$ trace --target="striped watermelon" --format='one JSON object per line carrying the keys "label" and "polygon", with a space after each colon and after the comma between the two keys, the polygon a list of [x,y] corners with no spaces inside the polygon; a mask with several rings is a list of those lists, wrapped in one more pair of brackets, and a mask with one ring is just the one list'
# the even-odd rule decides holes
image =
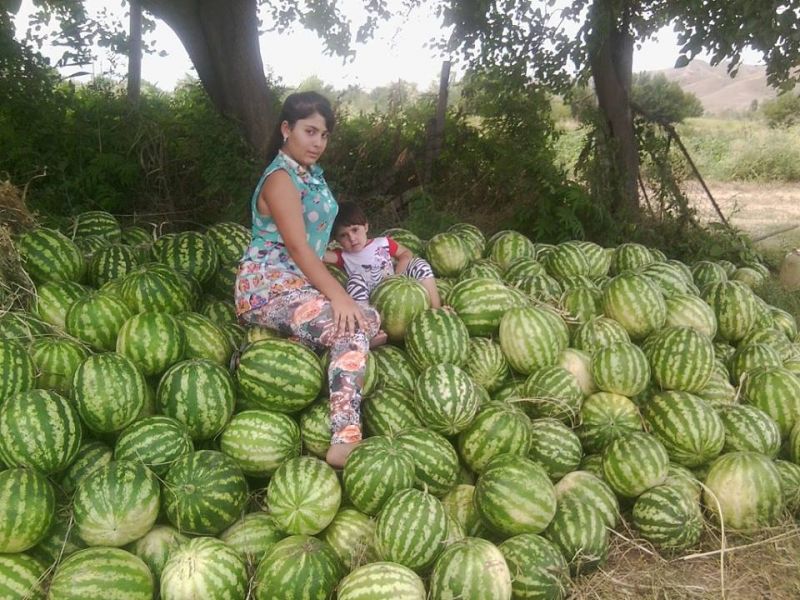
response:
{"label": "striped watermelon", "polygon": [[[232,301],[226,301],[209,298],[207,297],[200,307],[199,312],[210,319],[216,324],[221,327],[226,324],[231,323],[236,321],[235,308]],[[270,337],[276,337],[273,335]]]}
{"label": "striped watermelon", "polygon": [[285,537],[274,518],[268,513],[263,510],[246,514],[218,535],[219,539],[239,553],[246,561],[248,565],[256,566],[273,545]]}
{"label": "striped watermelon", "polygon": [[9,467],[20,466],[33,468],[46,475],[58,472],[69,466],[79,450],[82,438],[81,425],[76,411],[66,399],[54,392],[42,390],[31,390],[16,394],[6,399],[0,408],[0,460]]}
{"label": "striped watermelon", "polygon": [[94,235],[85,237],[77,238],[74,241],[84,257],[84,264],[86,265],[90,264],[95,254],[110,244],[109,240],[97,235]]}
{"label": "striped watermelon", "polygon": [[654,395],[643,409],[643,416],[646,424],[651,433],[658,437],[666,449],[672,461],[683,466],[694,467],[710,462],[722,451],[725,441],[725,428],[717,413],[701,399],[687,392],[669,391]]}
{"label": "striped watermelon", "polygon": [[181,233],[164,235],[154,242],[151,251],[156,260],[176,270],[192,276],[202,283],[207,281],[219,266],[219,258],[214,243],[200,232],[186,231]]}
{"label": "striped watermelon", "polygon": [[746,346],[752,344],[761,343],[770,346],[777,351],[783,361],[791,358],[794,354],[795,350],[792,343],[786,336],[784,332],[775,328],[759,328],[755,327],[739,342],[739,346]]}
{"label": "striped watermelon", "polygon": [[483,405],[471,424],[459,434],[458,441],[459,454],[467,467],[475,473],[481,473],[495,456],[507,453],[523,456],[527,455],[531,447],[532,439],[530,420],[520,408],[504,402],[491,402]]}
{"label": "striped watermelon", "polygon": [[630,399],[623,395],[605,392],[598,392],[587,397],[581,405],[577,432],[584,449],[588,452],[601,452],[612,440],[629,431],[642,430],[641,416],[637,407]]}
{"label": "striped watermelon", "polygon": [[562,295],[557,306],[565,313],[564,319],[571,325],[577,325],[588,321],[602,314],[602,294],[598,288],[579,285],[566,290]]}
{"label": "striped watermelon", "polygon": [[71,504],[57,506],[52,525],[38,545],[27,551],[30,556],[47,565],[51,565],[60,561],[88,545],[78,536],[75,528]]}
{"label": "striped watermelon", "polygon": [[131,310],[123,300],[111,292],[105,291],[92,291],[74,301],[65,316],[65,328],[69,334],[83,341],[97,351],[112,351],[116,349],[118,332],[123,325],[132,315]]}
{"label": "striped watermelon", "polygon": [[575,349],[582,350],[590,354],[600,348],[616,342],[630,342],[630,338],[625,328],[616,321],[607,317],[600,316],[593,318],[578,326],[573,335],[572,345]]}
{"label": "striped watermelon", "polygon": [[562,280],[569,277],[587,275],[590,270],[589,263],[580,245],[573,242],[567,242],[558,245],[541,260],[549,275],[558,280]]}
{"label": "striped watermelon", "polygon": [[302,445],[305,451],[320,458],[325,458],[330,445],[331,436],[329,414],[329,404],[328,399],[324,398],[319,401],[315,402],[301,413],[299,421]]}
{"label": "striped watermelon", "polygon": [[788,436],[795,424],[800,421],[800,378],[790,371],[781,367],[770,367],[749,371],[744,384],[744,398],[746,402],[760,409],[776,422],[783,437]]}
{"label": "striped watermelon", "polygon": [[26,271],[36,283],[50,281],[79,281],[85,270],[84,260],[81,252],[74,242],[56,230],[41,228],[20,235],[15,242],[15,247]]}
{"label": "striped watermelon", "polygon": [[34,558],[25,554],[20,553],[16,554],[0,555],[0,597],[12,599],[20,598],[26,600],[44,600],[45,596],[41,585],[45,578],[48,569],[45,564]]}
{"label": "striped watermelon", "polygon": [[225,427],[233,413],[235,400],[234,384],[227,370],[217,364],[201,359],[194,359],[174,364],[162,377],[157,390],[157,405],[160,412],[185,424],[193,440],[203,440],[213,438]]}
{"label": "striped watermelon", "polygon": [[0,315],[0,343],[7,341],[16,341],[21,344],[25,345],[44,335],[48,335],[51,331],[49,325],[33,314],[25,311],[17,310],[9,310]]}
{"label": "striped watermelon", "polygon": [[343,481],[344,489],[349,500],[358,510],[372,516],[378,513],[385,502],[396,492],[413,486],[415,481],[415,467],[413,457],[394,439],[382,436],[377,436],[366,439],[354,449],[348,458],[344,468]]}
{"label": "striped watermelon", "polygon": [[411,231],[403,228],[391,228],[382,232],[379,236],[391,237],[399,244],[404,246],[410,250],[416,256],[424,256],[425,252],[425,242],[418,236]]}
{"label": "striped watermelon", "polygon": [[501,320],[505,312],[512,307],[520,305],[520,301],[511,289],[498,280],[491,278],[481,277],[464,279],[455,284],[447,297],[447,302],[455,311],[463,322],[471,336],[490,336],[496,334]]}
{"label": "striped watermelon", "polygon": [[251,236],[250,232],[247,227],[235,222],[220,222],[210,225],[205,232],[206,238],[211,241],[218,255],[221,264],[226,265],[239,262],[249,244]]}
{"label": "striped watermelon", "polygon": [[475,385],[466,373],[458,367],[450,364],[438,364],[425,369],[418,378],[415,388],[415,410],[419,419],[431,429],[444,435],[454,435],[466,429],[475,417],[480,404],[480,398]]}
{"label": "striped watermelon", "polygon": [[[515,286],[522,280],[534,276],[545,274],[545,269],[542,263],[531,257],[521,257],[510,264],[502,273],[502,280],[511,286]],[[489,264],[495,264],[490,261]]]}
{"label": "striped watermelon", "polygon": [[731,404],[737,400],[737,391],[729,381],[727,374],[715,369],[705,387],[696,393],[696,395],[712,405]]}
{"label": "striped watermelon", "polygon": [[391,435],[412,427],[416,427],[422,424],[414,409],[414,398],[413,393],[391,386],[384,386],[366,398],[362,406],[364,428],[368,436],[385,435]]}
{"label": "striped watermelon", "polygon": [[535,370],[524,383],[523,390],[525,401],[522,405],[528,414],[534,418],[550,417],[570,422],[574,421],[580,409],[583,399],[583,393],[576,377],[564,367],[551,366]]}
{"label": "striped watermelon", "polygon": [[800,465],[784,460],[776,460],[775,465],[778,470],[781,480],[781,487],[786,508],[790,513],[795,514],[800,510]]}
{"label": "striped watermelon", "polygon": [[564,291],[561,284],[554,278],[546,274],[541,274],[526,277],[522,277],[515,282],[515,288],[519,290],[535,301],[546,302],[556,302]]}
{"label": "striped watermelon", "polygon": [[509,230],[505,230],[496,233],[487,241],[485,254],[494,261],[504,271],[514,262],[518,259],[525,257],[530,258],[537,258],[536,253],[536,249],[532,242],[522,234],[516,231]]}
{"label": "striped watermelon", "polygon": [[467,536],[478,537],[487,537],[489,533],[477,510],[474,500],[475,487],[471,484],[461,483],[454,487],[446,494],[441,499],[442,504],[448,514],[463,530]]}
{"label": "striped watermelon", "polygon": [[145,256],[149,256],[149,248],[156,236],[152,226],[148,224],[148,227],[137,225],[126,227],[122,229],[120,242],[127,245],[132,246],[138,249],[141,247],[147,247],[148,250]]}
{"label": "striped watermelon", "polygon": [[669,464],[667,477],[663,484],[679,490],[698,504],[700,504],[702,492],[701,484],[693,472],[687,468],[673,463]]}
{"label": "striped watermelon", "polygon": [[[55,510],[55,494],[52,486],[46,478],[32,469],[12,468],[0,472],[0,553],[18,553],[32,548],[45,536],[53,521]],[[2,589],[2,579],[0,579],[0,589]]]}
{"label": "striped watermelon", "polygon": [[231,357],[232,347],[222,329],[208,317],[194,312],[187,312],[176,315],[175,319],[183,333],[185,342],[184,349],[184,357],[188,359],[195,358],[207,359],[224,367],[228,367]]}
{"label": "striped watermelon", "polygon": [[85,440],[79,449],[73,461],[69,467],[60,474],[60,487],[67,495],[71,496],[81,481],[87,476],[91,474],[98,469],[108,464],[113,459],[113,452],[111,448],[102,442],[91,440]]}
{"label": "striped watermelon", "polygon": [[705,335],[710,339],[714,339],[717,331],[717,317],[711,306],[698,296],[690,294],[680,294],[666,298],[667,315],[665,325],[670,326],[690,327]]}
{"label": "striped watermelon", "polygon": [[23,345],[10,339],[0,339],[0,407],[5,399],[18,393],[24,392],[33,388],[35,384],[36,372],[36,367],[31,357]]}
{"label": "striped watermelon", "polygon": [[538,369],[552,365],[567,345],[556,319],[543,308],[531,306],[509,309],[501,319],[499,330],[499,340],[502,351],[512,368],[519,373],[527,375]]}
{"label": "striped watermelon", "polygon": [[118,333],[116,347],[117,353],[127,357],[137,365],[144,375],[150,376],[159,374],[183,358],[185,346],[185,337],[183,331],[174,317],[166,313],[145,311],[138,313],[129,319],[123,324]]}
{"label": "striped watermelon", "polygon": [[550,524],[542,535],[557,547],[569,564],[571,572],[575,574],[585,574],[595,569],[604,563],[608,553],[609,541],[609,533],[600,508],[579,500],[572,499],[560,501]]}
{"label": "striped watermelon", "polygon": [[775,323],[775,326],[785,334],[789,340],[796,341],[798,334],[798,327],[797,322],[794,316],[785,310],[773,306],[769,309]]}
{"label": "striped watermelon", "polygon": [[456,223],[448,228],[446,232],[458,234],[470,251],[470,260],[480,259],[484,252],[486,243],[486,239],[482,231],[477,227],[468,223]]}
{"label": "striped watermelon", "polygon": [[38,285],[33,300],[32,312],[42,321],[60,330],[65,330],[66,316],[72,304],[85,295],[89,291],[83,285],[69,281],[50,281]]}
{"label": "striped watermelon", "polygon": [[439,277],[456,277],[469,263],[473,250],[462,240],[461,235],[445,232],[436,234],[426,244],[426,255],[435,275]]}
{"label": "striped watermelon", "polygon": [[597,388],[591,375],[590,367],[591,363],[591,356],[586,352],[572,348],[567,348],[561,354],[555,366],[563,368],[570,372],[578,382],[580,388],[584,396],[597,392]]}
{"label": "striped watermelon", "polygon": [[448,363],[458,366],[462,365],[467,358],[468,348],[469,332],[460,318],[447,309],[440,308],[427,310],[419,313],[410,321],[405,337],[406,351],[413,365],[421,371],[427,367],[443,363]]}
{"label": "striped watermelon", "polygon": [[323,461],[313,457],[304,456],[291,458],[282,463],[273,474],[267,488],[266,499],[269,510],[279,528],[290,535],[299,534],[317,534],[329,525],[338,511],[341,501],[341,487],[333,469]]}
{"label": "striped watermelon", "polygon": [[725,340],[733,343],[744,337],[756,321],[756,305],[753,292],[746,286],[738,282],[721,281],[723,282],[713,283],[704,288],[702,297],[710,305],[716,316],[718,325],[718,335]]}
{"label": "striped watermelon", "polygon": [[170,523],[183,533],[205,535],[216,535],[234,523],[239,516],[248,498],[248,486],[243,473],[234,461],[222,453],[211,450],[199,450],[177,459],[169,469],[164,479],[162,501],[164,513]]}
{"label": "striped watermelon", "polygon": [[682,490],[661,484],[646,491],[635,502],[632,512],[632,522],[643,538],[661,550],[672,551],[682,551],[697,545],[703,529],[703,519],[698,501],[685,494]]}
{"label": "striped watermelon", "polygon": [[738,384],[742,384],[754,373],[765,369],[780,368],[783,363],[778,352],[768,345],[758,343],[738,347],[736,351],[729,361],[729,369],[732,382]]}
{"label": "striped watermelon", "polygon": [[322,388],[323,370],[316,356],[312,351],[298,343],[280,339],[266,339],[255,342],[247,347],[241,355],[235,376],[240,392],[247,401],[260,408],[287,413],[298,411],[309,405],[317,396]]}
{"label": "striped watermelon", "polygon": [[528,457],[544,467],[552,481],[556,482],[570,472],[578,468],[582,458],[583,452],[579,438],[574,432],[560,421],[550,418],[532,420],[531,427],[531,435],[532,441]]}
{"label": "striped watermelon", "polygon": [[48,600],[107,600],[111,598],[118,600],[152,600],[154,592],[154,583],[152,574],[145,563],[133,554],[118,548],[94,547],[75,552],[57,566],[49,588]]}
{"label": "striped watermelon", "polygon": [[545,529],[552,519],[556,508],[556,500],[554,488],[544,468],[528,458],[511,454],[501,454],[492,459],[477,480],[474,499],[478,512],[483,520],[492,528],[504,536],[510,536],[522,533],[539,533]]}
{"label": "striped watermelon", "polygon": [[621,244],[614,249],[610,266],[611,273],[615,274],[619,274],[625,271],[638,271],[655,261],[651,252],[647,247],[637,243],[630,242]]}
{"label": "striped watermelon", "polygon": [[319,538],[330,545],[334,550],[345,567],[349,571],[361,565],[378,561],[378,556],[375,547],[375,535],[376,523],[374,519],[352,508],[344,508],[338,512],[327,528],[320,533]]}
{"label": "striped watermelon", "polygon": [[464,369],[474,382],[491,393],[500,387],[510,375],[510,369],[499,345],[490,339],[479,337],[469,339],[469,349],[467,359],[464,364]]}
{"label": "striped watermelon", "polygon": [[[504,281],[504,276],[500,269],[495,263],[488,259],[478,258],[472,262],[460,272],[458,279],[462,280],[480,278],[485,278],[494,279],[500,281]],[[539,265],[539,270],[542,271],[541,265]]]}
{"label": "striped watermelon", "polygon": [[124,356],[114,353],[104,353],[90,356],[76,369],[73,377],[72,396],[82,420],[92,431],[104,433],[118,432],[134,421],[144,406],[146,394],[146,380],[134,363]]}
{"label": "striped watermelon", "polygon": [[378,386],[390,386],[412,391],[419,373],[413,365],[409,357],[402,349],[389,345],[384,345],[370,351],[371,356],[375,363]]}
{"label": "striped watermelon", "polygon": [[75,216],[70,224],[69,233],[72,238],[83,238],[91,236],[98,236],[117,242],[121,240],[122,234],[121,226],[116,218],[109,212],[101,210],[92,210],[83,212]]}
{"label": "striped watermelon", "polygon": [[79,535],[89,546],[105,546],[120,547],[141,537],[152,528],[158,516],[160,496],[159,484],[154,475],[143,465],[126,461],[113,461],[80,480],[73,499],[75,525]]}
{"label": "striped watermelon", "polygon": [[711,285],[727,281],[728,277],[727,273],[723,267],[717,263],[706,260],[698,261],[692,266],[691,271],[694,281],[698,288],[702,289]]}
{"label": "striped watermelon", "polygon": [[231,598],[244,598],[248,590],[248,576],[245,561],[234,549],[218,539],[206,537],[192,539],[173,550],[170,554],[164,566],[160,582],[160,592],[162,600],[180,600],[188,598],[201,598],[211,600]]}
{"label": "striped watermelon", "polygon": [[398,564],[389,562],[376,562],[359,567],[347,575],[339,584],[337,590],[337,600],[426,600],[427,595],[423,582],[418,575],[408,568]]}
{"label": "striped watermelon", "polygon": [[586,470],[576,470],[567,474],[555,484],[555,491],[558,505],[574,501],[591,505],[599,509],[605,524],[609,528],[615,528],[620,518],[620,512],[619,501],[610,486],[602,479],[596,475]]}
{"label": "striped watermelon", "polygon": [[188,431],[182,423],[172,418],[161,415],[154,415],[136,421],[124,429],[116,440],[114,451],[115,460],[120,461],[141,462],[159,476],[163,476],[175,460],[192,452],[194,448]]}
{"label": "striped watermelon", "polygon": [[456,484],[459,473],[459,458],[452,444],[443,436],[429,429],[418,427],[401,431],[395,438],[397,445],[411,456],[415,464],[415,486],[419,489],[425,490],[436,496],[443,496]]}
{"label": "striped watermelon", "polygon": [[602,467],[602,453],[585,454],[579,467],[580,470],[584,470],[604,480],[605,476]]}
{"label": "striped watermelon", "polygon": [[757,270],[750,267],[740,267],[735,270],[729,278],[732,281],[738,281],[743,283],[752,289],[757,287],[763,284],[766,278],[762,273]]}
{"label": "striped watermelon", "polygon": [[430,299],[426,290],[416,279],[403,275],[397,275],[383,280],[372,293],[370,297],[370,304],[378,310],[381,318],[381,328],[388,334],[390,342],[397,343],[404,339],[408,324],[415,315],[430,308]]}
{"label": "striped watermelon", "polygon": [[329,600],[337,584],[344,574],[344,568],[335,551],[326,542],[304,535],[294,535],[277,542],[264,557],[259,564],[254,577],[254,599],[261,600]]}
{"label": "striped watermelon", "polygon": [[128,549],[147,565],[155,579],[159,581],[165,565],[170,554],[181,545],[187,542],[188,538],[184,536],[173,527],[166,525],[155,525],[150,531],[130,545]]}
{"label": "striped watermelon", "polygon": [[663,390],[677,390],[689,392],[696,392],[703,389],[711,376],[714,363],[714,348],[709,338],[689,327],[667,327],[649,337],[646,353],[654,380]]}
{"label": "striped watermelon", "polygon": [[488,541],[479,538],[467,537],[448,546],[435,562],[430,579],[429,600],[452,600],[463,598],[473,600],[512,600],[512,577],[503,555],[498,548]]}
{"label": "striped watermelon", "polygon": [[185,279],[172,269],[163,265],[147,264],[130,271],[121,281],[121,294],[124,300],[134,313],[149,311],[163,312],[174,314],[193,309],[194,299]]}
{"label": "striped watermelon", "polygon": [[780,520],[785,506],[782,492],[780,474],[773,461],[766,456],[753,452],[731,452],[721,456],[713,462],[705,479],[703,498],[706,507],[727,529],[746,530],[774,525]]}
{"label": "striped watermelon", "polygon": [[99,249],[93,256],[87,267],[87,280],[94,288],[99,288],[106,283],[123,277],[136,268],[139,263],[139,256],[134,248],[120,244],[112,244]]}
{"label": "striped watermelon", "polygon": [[669,456],[664,446],[657,437],[643,432],[634,431],[619,437],[610,442],[603,452],[602,457],[603,477],[618,495],[629,498],[635,498],[648,489],[664,482],[669,462]]}
{"label": "striped watermelon", "polygon": [[640,272],[660,288],[666,299],[675,296],[680,296],[690,294],[696,294],[697,290],[691,278],[687,278],[682,270],[673,264],[662,262],[654,262],[643,268]]}
{"label": "striped watermelon", "polygon": [[444,548],[448,533],[446,511],[438,499],[429,493],[415,489],[405,489],[395,493],[386,501],[378,514],[375,533],[376,550],[382,559],[398,563],[419,573],[427,570]]}
{"label": "striped watermelon", "polygon": [[548,598],[557,600],[565,597],[570,584],[568,566],[560,550],[551,542],[545,538],[535,534],[520,534],[506,540],[498,546],[506,561],[512,576],[512,598],[522,600],[544,599]]}
{"label": "striped watermelon", "polygon": [[633,396],[645,390],[650,380],[650,367],[645,354],[639,347],[627,342],[616,342],[600,348],[593,354],[591,362],[591,372],[597,387],[602,391],[628,396]]}
{"label": "striped watermelon", "polygon": [[300,454],[301,444],[300,429],[296,421],[287,415],[263,410],[248,410],[236,414],[226,426],[219,439],[219,446],[221,451],[235,460],[247,476],[270,476],[283,462]]}
{"label": "striped watermelon", "polygon": [[643,339],[652,332],[659,329],[664,325],[666,318],[666,306],[664,297],[660,289],[644,276],[627,271],[616,276],[607,283],[603,290],[603,309],[606,316],[614,319],[622,325],[633,340],[639,340]]}

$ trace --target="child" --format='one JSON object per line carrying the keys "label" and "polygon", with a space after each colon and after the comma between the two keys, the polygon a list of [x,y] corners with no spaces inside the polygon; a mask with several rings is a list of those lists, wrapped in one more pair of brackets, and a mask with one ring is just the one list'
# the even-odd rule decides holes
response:
{"label": "child", "polygon": [[418,280],[426,290],[429,296],[432,308],[439,308],[441,303],[433,273],[429,263],[420,257],[414,257],[410,250],[397,243],[389,237],[367,238],[369,224],[365,215],[357,204],[350,202],[341,202],[333,226],[333,239],[341,245],[341,249],[326,252],[323,261],[343,268],[348,276],[346,290],[356,301],[366,303],[375,287],[386,278],[394,274],[403,274]]}

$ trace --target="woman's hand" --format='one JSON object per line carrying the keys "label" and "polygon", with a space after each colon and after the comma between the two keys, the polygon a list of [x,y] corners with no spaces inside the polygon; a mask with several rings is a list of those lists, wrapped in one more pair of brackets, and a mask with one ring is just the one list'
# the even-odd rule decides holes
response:
{"label": "woman's hand", "polygon": [[352,334],[359,330],[367,331],[367,320],[360,305],[348,295],[344,295],[330,300],[333,316],[333,320],[337,335],[346,334]]}

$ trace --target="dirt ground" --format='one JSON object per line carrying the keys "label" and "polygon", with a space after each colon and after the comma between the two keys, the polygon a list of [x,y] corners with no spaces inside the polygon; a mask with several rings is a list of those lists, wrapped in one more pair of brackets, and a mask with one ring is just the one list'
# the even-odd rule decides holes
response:
{"label": "dirt ground", "polygon": [[[792,249],[800,247],[800,183],[789,184],[781,183],[708,182],[709,189],[726,217],[734,226],[746,232],[752,236],[760,249],[771,254],[783,254]],[[709,221],[719,221],[716,211],[699,183],[693,182],[687,185],[689,196],[702,219]]]}

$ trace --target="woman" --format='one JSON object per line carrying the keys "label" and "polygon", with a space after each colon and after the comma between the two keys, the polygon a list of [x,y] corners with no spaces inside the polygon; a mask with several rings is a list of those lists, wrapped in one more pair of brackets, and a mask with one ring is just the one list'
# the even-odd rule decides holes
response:
{"label": "woman", "polygon": [[313,348],[330,347],[331,355],[328,377],[330,393],[331,445],[326,457],[327,462],[337,468],[342,467],[348,455],[361,439],[360,403],[369,341],[379,331],[379,316],[371,307],[357,304],[328,271],[322,260],[338,208],[317,162],[324,151],[335,124],[335,118],[329,102],[317,92],[304,92],[290,95],[285,102],[267,155],[273,159],[258,182],[251,200],[252,224],[251,242],[240,264],[235,289],[236,311],[241,322],[273,328]]}

